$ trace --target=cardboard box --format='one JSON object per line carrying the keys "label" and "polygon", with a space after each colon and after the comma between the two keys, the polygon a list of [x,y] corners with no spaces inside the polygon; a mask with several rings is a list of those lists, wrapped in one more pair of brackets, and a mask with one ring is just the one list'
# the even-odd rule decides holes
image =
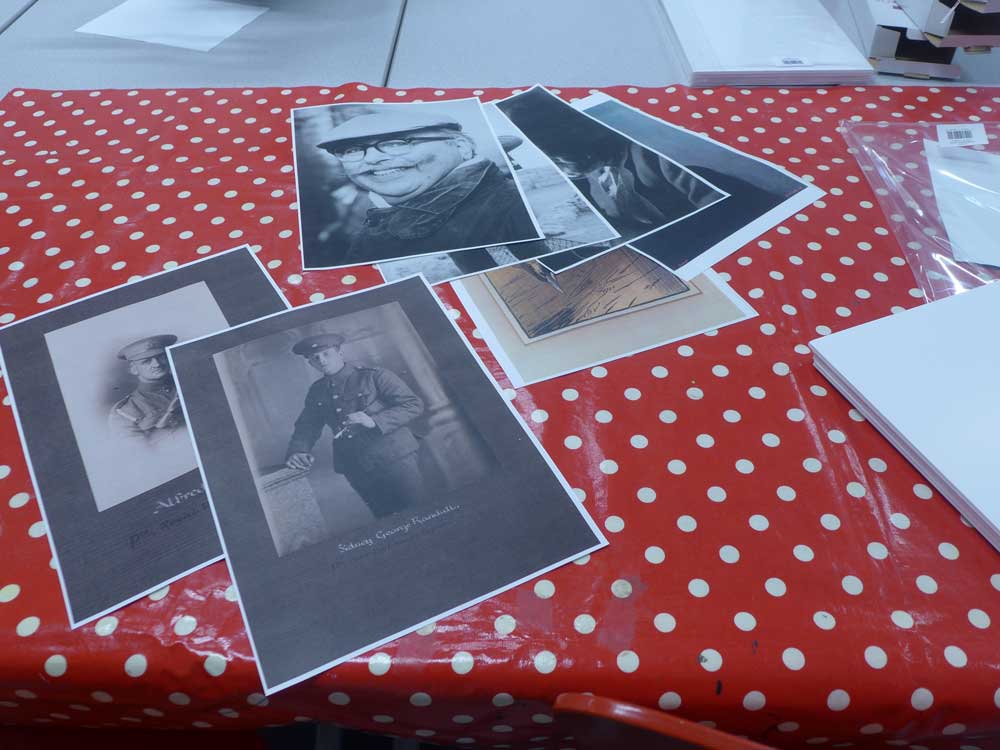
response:
{"label": "cardboard box", "polygon": [[956,4],[954,0],[896,0],[917,28],[924,32],[929,42],[939,47],[987,47],[1000,46],[1000,2],[996,0],[963,0]]}
{"label": "cardboard box", "polygon": [[860,38],[862,49],[878,72],[921,78],[959,79],[960,75],[959,67],[951,64],[955,53],[954,48],[940,48],[932,44],[919,29],[914,28],[913,24],[895,0],[851,0],[850,7]]}

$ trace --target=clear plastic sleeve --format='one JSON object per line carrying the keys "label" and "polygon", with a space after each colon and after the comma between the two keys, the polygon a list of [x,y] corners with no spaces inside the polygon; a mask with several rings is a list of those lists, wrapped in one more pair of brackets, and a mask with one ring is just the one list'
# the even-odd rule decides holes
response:
{"label": "clear plastic sleeve", "polygon": [[871,186],[928,302],[939,299],[1000,279],[1000,123],[901,123],[850,121],[841,123],[841,131]]}

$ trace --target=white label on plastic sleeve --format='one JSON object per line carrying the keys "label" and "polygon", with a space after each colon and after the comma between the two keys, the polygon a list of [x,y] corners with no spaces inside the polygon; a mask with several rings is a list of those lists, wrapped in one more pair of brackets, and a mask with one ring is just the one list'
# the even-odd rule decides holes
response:
{"label": "white label on plastic sleeve", "polygon": [[773,58],[774,65],[784,67],[800,67],[812,65],[811,64],[810,60],[806,58],[797,56],[785,56]]}
{"label": "white label on plastic sleeve", "polygon": [[973,145],[988,145],[988,138],[985,130],[985,126],[981,123],[965,123],[963,124],[937,125],[938,142],[941,147],[951,147]]}

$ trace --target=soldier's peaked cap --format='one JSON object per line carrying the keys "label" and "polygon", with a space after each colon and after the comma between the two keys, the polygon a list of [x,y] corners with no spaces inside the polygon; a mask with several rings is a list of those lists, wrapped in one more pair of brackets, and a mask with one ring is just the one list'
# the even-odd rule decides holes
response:
{"label": "soldier's peaked cap", "polygon": [[461,131],[462,127],[459,122],[447,116],[413,111],[402,111],[384,110],[372,114],[360,115],[338,125],[330,131],[333,138],[318,144],[318,148],[331,151],[339,144],[355,141],[364,141],[392,135],[404,136],[409,133],[429,129],[443,129]]}
{"label": "soldier's peaked cap", "polygon": [[118,353],[118,358],[129,361],[134,361],[164,354],[165,348],[176,343],[179,337],[173,335],[165,334],[142,338],[123,347]]}
{"label": "soldier's peaked cap", "polygon": [[344,336],[334,333],[328,333],[308,337],[301,340],[294,345],[292,349],[292,353],[308,357],[316,352],[329,348],[342,346],[345,340]]}

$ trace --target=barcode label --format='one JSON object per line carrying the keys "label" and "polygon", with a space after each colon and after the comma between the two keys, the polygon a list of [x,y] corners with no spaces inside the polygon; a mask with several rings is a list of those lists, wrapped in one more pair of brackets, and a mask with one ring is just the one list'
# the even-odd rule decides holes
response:
{"label": "barcode label", "polygon": [[772,64],[777,67],[803,67],[812,65],[811,59],[799,56],[781,56],[772,58]]}
{"label": "barcode label", "polygon": [[980,123],[966,123],[968,124],[937,125],[938,141],[939,145],[945,147],[952,147],[972,145],[987,144],[988,140],[984,125]]}
{"label": "barcode label", "polygon": [[780,65],[785,66],[804,66],[809,63],[803,58],[799,57],[781,57],[780,60]]}

